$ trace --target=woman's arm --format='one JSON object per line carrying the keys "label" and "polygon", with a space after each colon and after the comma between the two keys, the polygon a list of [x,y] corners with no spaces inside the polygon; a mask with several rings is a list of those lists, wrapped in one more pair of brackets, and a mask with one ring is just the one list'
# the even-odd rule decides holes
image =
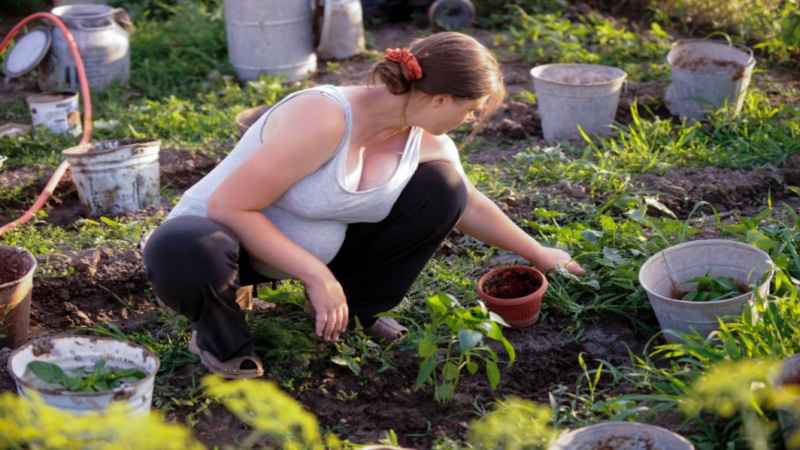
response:
{"label": "woman's arm", "polygon": [[572,261],[568,253],[560,249],[543,246],[530,236],[510,219],[493,201],[475,188],[466,176],[460,163],[457,149],[451,139],[446,136],[431,136],[428,141],[431,148],[435,148],[423,160],[443,159],[453,163],[462,174],[468,190],[468,199],[465,211],[456,226],[460,231],[486,243],[515,253],[521,256],[543,271],[549,271],[554,269],[559,265],[565,265],[569,271],[578,274],[582,274],[583,270],[576,262]]}
{"label": "woman's arm", "polygon": [[[348,316],[347,304],[341,286],[324,263],[284,235],[261,211],[280,197],[294,184],[317,169],[332,156],[345,130],[345,119],[340,107],[324,97],[307,95],[295,98],[271,113],[262,135],[263,147],[228,176],[213,193],[209,201],[208,214],[210,218],[232,229],[242,244],[252,256],[302,281],[306,287],[316,313],[316,334],[328,340],[336,339],[346,328]],[[316,119],[308,121],[310,113]]]}

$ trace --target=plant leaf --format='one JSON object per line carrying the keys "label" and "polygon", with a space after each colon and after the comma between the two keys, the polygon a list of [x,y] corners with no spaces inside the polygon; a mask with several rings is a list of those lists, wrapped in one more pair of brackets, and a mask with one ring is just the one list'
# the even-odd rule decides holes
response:
{"label": "plant leaf", "polygon": [[487,378],[490,384],[491,389],[493,390],[499,385],[500,379],[500,372],[496,362],[490,360],[486,360],[486,370]]}
{"label": "plant leaf", "polygon": [[430,378],[432,373],[436,366],[437,360],[433,357],[428,357],[420,366],[417,378],[414,384],[418,387],[420,387],[427,383]]}
{"label": "plant leaf", "polygon": [[428,358],[436,352],[437,347],[433,337],[434,336],[426,335],[418,341],[418,355],[422,358]]}
{"label": "plant leaf", "polygon": [[53,384],[65,385],[64,381],[69,378],[63,370],[57,365],[52,363],[41,361],[33,361],[28,364],[27,368],[42,381]]}
{"label": "plant leaf", "polygon": [[463,329],[458,333],[459,345],[459,350],[462,354],[466,353],[481,343],[482,343],[484,335],[481,333],[473,330]]}

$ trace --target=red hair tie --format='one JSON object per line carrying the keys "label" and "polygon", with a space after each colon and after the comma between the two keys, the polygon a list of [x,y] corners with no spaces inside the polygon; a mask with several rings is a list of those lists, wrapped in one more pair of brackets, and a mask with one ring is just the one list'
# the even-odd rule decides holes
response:
{"label": "red hair tie", "polygon": [[421,79],[423,74],[422,69],[415,55],[408,48],[390,48],[386,50],[384,57],[386,60],[395,62],[400,64],[404,76],[407,80],[412,81]]}

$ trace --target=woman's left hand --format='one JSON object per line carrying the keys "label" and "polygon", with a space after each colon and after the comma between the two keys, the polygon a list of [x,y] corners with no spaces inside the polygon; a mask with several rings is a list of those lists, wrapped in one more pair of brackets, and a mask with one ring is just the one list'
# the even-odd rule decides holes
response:
{"label": "woman's left hand", "polygon": [[536,259],[531,261],[535,266],[544,272],[549,272],[556,269],[561,266],[566,268],[569,272],[575,275],[582,275],[586,272],[577,262],[573,260],[568,252],[557,248],[541,246]]}

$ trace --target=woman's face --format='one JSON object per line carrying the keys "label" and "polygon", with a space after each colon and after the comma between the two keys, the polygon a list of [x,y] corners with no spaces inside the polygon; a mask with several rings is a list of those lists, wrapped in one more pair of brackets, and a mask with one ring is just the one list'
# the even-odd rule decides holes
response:
{"label": "woman's face", "polygon": [[419,126],[434,135],[441,135],[457,127],[463,123],[474,120],[476,116],[484,107],[489,97],[485,96],[479,99],[469,99],[459,98],[444,94],[433,95],[421,94],[409,104],[409,123]]}

